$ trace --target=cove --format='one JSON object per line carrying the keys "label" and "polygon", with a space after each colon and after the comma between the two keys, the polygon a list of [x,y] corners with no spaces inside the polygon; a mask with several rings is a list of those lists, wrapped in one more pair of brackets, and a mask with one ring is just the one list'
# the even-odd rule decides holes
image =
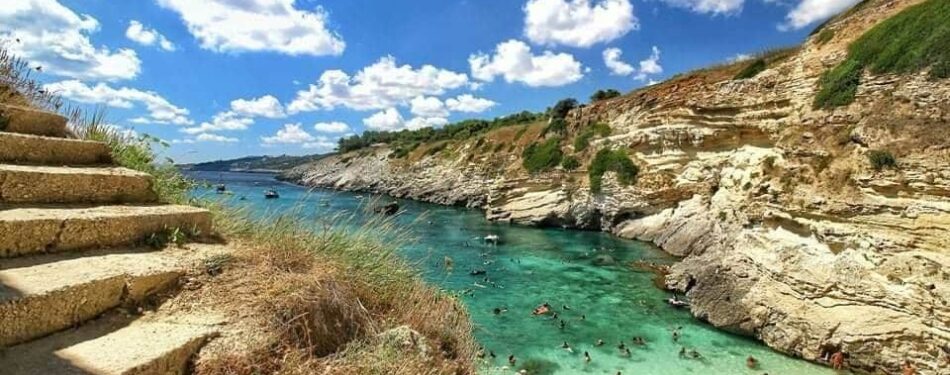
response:
{"label": "cove", "polygon": [[[669,295],[653,286],[653,274],[630,266],[637,260],[669,265],[677,260],[647,243],[620,239],[605,233],[527,227],[487,221],[479,210],[399,200],[402,212],[395,220],[416,240],[402,247],[402,254],[418,267],[427,281],[459,294],[471,313],[478,342],[498,358],[488,358],[484,373],[515,373],[506,367],[508,354],[517,357],[516,370],[528,365],[540,374],[833,374],[833,370],[780,354],[751,339],[723,332],[692,317],[688,311],[672,309],[664,301]],[[247,209],[253,215],[271,215],[303,207],[301,220],[325,220],[342,215],[367,215],[362,208],[371,196],[345,192],[313,190],[276,181],[273,175],[225,172],[186,172],[192,178],[214,184],[225,183],[232,195],[216,195],[213,188],[197,188],[193,193],[196,197],[219,200],[226,204]],[[559,316],[532,316],[532,309],[546,301]],[[497,234],[503,243],[495,247],[478,240],[488,234]],[[699,352],[702,359],[682,359],[679,353],[682,347]],[[279,199],[264,200],[264,190],[274,188],[281,194]],[[744,362],[749,355],[759,360],[759,368],[749,370]],[[630,357],[623,356],[617,346],[622,341],[631,351]],[[645,346],[633,345],[632,340],[636,335],[646,340]],[[671,331],[679,326],[680,337],[674,342]],[[565,341],[574,348],[572,353],[560,348]],[[446,256],[455,264],[450,271],[445,267]],[[584,351],[590,353],[591,363],[584,363]],[[485,275],[470,275],[472,270],[485,270]],[[600,338],[606,345],[595,346]],[[497,315],[494,309],[508,310]]]}

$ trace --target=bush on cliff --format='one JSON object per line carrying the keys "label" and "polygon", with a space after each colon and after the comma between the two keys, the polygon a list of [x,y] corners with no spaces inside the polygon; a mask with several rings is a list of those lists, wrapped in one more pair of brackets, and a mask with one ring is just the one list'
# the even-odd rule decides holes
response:
{"label": "bush on cliff", "polygon": [[639,172],[639,168],[630,158],[625,150],[616,150],[602,149],[596,155],[589,168],[589,176],[591,191],[595,193],[601,192],[603,176],[606,172],[611,171],[615,172],[621,185],[626,186],[635,183]]}
{"label": "bush on cliff", "polygon": [[753,78],[767,68],[767,64],[765,60],[761,58],[755,60],[748,65],[733,78],[736,80]]}
{"label": "bush on cliff", "polygon": [[551,108],[550,112],[550,116],[555,119],[561,119],[565,118],[570,111],[578,107],[578,101],[573,98],[567,98],[559,101]]}
{"label": "bush on cliff", "polygon": [[586,149],[589,145],[591,139],[595,136],[606,137],[610,135],[612,131],[609,125],[602,123],[595,123],[595,124],[582,130],[578,136],[574,139],[574,147],[576,152],[580,152]]}
{"label": "bush on cliff", "polygon": [[898,73],[907,74],[930,68],[929,75],[931,79],[950,79],[950,36],[950,2],[943,0],[930,0],[908,8],[872,28],[849,46],[847,59],[836,67],[825,73],[820,82],[820,90],[815,100],[814,107],[827,109],[852,103],[863,72],[867,70],[874,74]]}
{"label": "bush on cliff", "polygon": [[872,150],[868,155],[869,160],[872,166],[875,170],[879,171],[886,168],[896,168],[897,164],[897,160],[889,151],[883,150]]}
{"label": "bush on cliff", "polygon": [[575,156],[571,155],[564,158],[561,164],[562,168],[568,171],[574,171],[580,167],[580,162]]}
{"label": "bush on cliff", "polygon": [[621,94],[619,91],[612,89],[608,89],[604,90],[597,90],[590,98],[591,102],[595,102],[615,98],[621,96]]}
{"label": "bush on cliff", "polygon": [[523,167],[530,173],[538,173],[558,166],[562,159],[563,154],[560,148],[560,144],[561,138],[555,137],[547,140],[541,143],[535,142],[531,144],[523,151],[522,158]]}

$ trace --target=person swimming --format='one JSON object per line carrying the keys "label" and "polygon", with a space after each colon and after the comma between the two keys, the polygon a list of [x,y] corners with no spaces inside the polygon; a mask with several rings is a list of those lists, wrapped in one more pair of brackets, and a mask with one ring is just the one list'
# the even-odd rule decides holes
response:
{"label": "person swimming", "polygon": [[701,354],[697,351],[695,349],[691,349],[689,352],[689,356],[694,359],[698,359],[702,358]]}
{"label": "person swimming", "polygon": [[494,359],[495,357],[496,359],[496,354],[492,351],[490,349],[489,353],[489,357]]}
{"label": "person swimming", "polygon": [[618,344],[618,349],[622,351],[627,348],[623,341],[620,341],[619,346]]}
{"label": "person swimming", "polygon": [[681,346],[681,348],[679,352],[679,357],[682,358],[686,358],[687,350],[684,346]]}
{"label": "person swimming", "polygon": [[563,305],[562,308],[563,310],[568,311],[572,309],[567,305]]}
{"label": "person swimming", "polygon": [[580,318],[580,320],[586,320],[586,315],[584,314],[582,314]]}
{"label": "person swimming", "polygon": [[513,354],[508,356],[508,363],[513,367],[515,366],[517,361],[514,355]]}
{"label": "person swimming", "polygon": [[573,353],[573,350],[569,344],[565,341],[564,341],[561,347],[563,349],[568,352]]}
{"label": "person swimming", "polygon": [[585,360],[584,358],[586,364],[591,362],[591,358],[588,352],[586,350],[584,353]]}
{"label": "person swimming", "polygon": [[624,351],[624,356],[627,357],[631,357],[631,352],[629,348],[625,348]]}
{"label": "person swimming", "polygon": [[559,325],[559,329],[564,330],[566,327],[566,323],[562,320],[560,320]]}
{"label": "person swimming", "polygon": [[604,345],[606,343],[602,340],[604,339],[598,339],[595,345],[595,346],[599,347]]}
{"label": "person swimming", "polygon": [[752,356],[748,356],[746,360],[746,366],[751,369],[754,369],[758,367],[758,361]]}

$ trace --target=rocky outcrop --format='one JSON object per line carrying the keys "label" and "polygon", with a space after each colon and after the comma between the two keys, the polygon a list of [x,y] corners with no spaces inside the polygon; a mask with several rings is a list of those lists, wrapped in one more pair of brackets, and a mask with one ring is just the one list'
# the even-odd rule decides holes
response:
{"label": "rocky outcrop", "polygon": [[[285,177],[306,185],[375,192],[432,202],[484,208],[488,219],[530,224],[606,230],[619,236],[652,242],[683,260],[671,268],[666,286],[688,294],[694,315],[724,329],[753,336],[782,352],[819,362],[826,350],[840,350],[848,354],[851,367],[872,372],[898,372],[902,361],[910,360],[925,374],[950,373],[950,199],[950,82],[928,79],[926,72],[901,75],[864,75],[854,104],[832,110],[813,109],[819,76],[844,59],[848,45],[870,27],[920,1],[871,0],[826,26],[834,36],[824,42],[811,39],[798,49],[769,55],[768,69],[751,79],[732,80],[744,63],[689,73],[616,99],[594,103],[569,113],[569,136],[574,136],[593,123],[607,123],[613,131],[609,137],[593,139],[586,151],[573,150],[569,138],[561,148],[585,161],[602,148],[626,148],[641,169],[637,183],[624,187],[608,172],[601,193],[591,193],[585,168],[571,172],[559,169],[531,176],[520,167],[523,147],[538,137],[543,124],[523,125],[517,132],[503,128],[472,139],[441,146],[439,153],[422,149],[403,158],[392,158],[386,146],[334,156],[294,170]],[[897,156],[898,168],[875,170],[867,161],[871,150],[886,150]]]}

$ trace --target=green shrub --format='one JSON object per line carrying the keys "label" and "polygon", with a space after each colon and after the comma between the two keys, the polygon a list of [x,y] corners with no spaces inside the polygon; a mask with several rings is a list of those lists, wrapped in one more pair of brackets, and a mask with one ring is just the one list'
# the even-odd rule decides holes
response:
{"label": "green shrub", "polygon": [[602,186],[602,179],[604,174],[609,171],[616,172],[621,185],[626,186],[635,183],[639,172],[639,168],[630,158],[625,150],[616,150],[602,149],[596,155],[589,168],[589,176],[592,193],[600,193]]}
{"label": "green shrub", "polygon": [[883,150],[874,150],[869,153],[868,157],[871,164],[874,169],[879,171],[886,168],[897,168],[897,163],[896,159],[890,152]]}
{"label": "green shrub", "polygon": [[621,94],[619,91],[612,89],[605,90],[597,90],[590,98],[591,102],[593,102],[610,99],[621,96]]}
{"label": "green shrub", "polygon": [[760,58],[754,61],[741,71],[734,77],[735,80],[752,78],[767,69],[767,65],[764,59]]}
{"label": "green shrub", "polygon": [[574,146],[576,153],[585,150],[589,145],[590,141],[595,135],[599,135],[601,137],[606,137],[610,135],[612,131],[609,125],[602,123],[595,123],[595,124],[583,130],[574,140]]}
{"label": "green shrub", "polygon": [[861,75],[865,68],[876,74],[893,73],[910,73],[930,68],[930,79],[950,79],[950,36],[950,2],[943,0],[930,0],[908,8],[875,26],[850,45],[847,59],[822,77],[820,84],[821,89],[814,102],[815,108],[830,108],[852,103]]}
{"label": "green shrub", "polygon": [[819,45],[823,45],[830,41],[834,37],[835,33],[834,30],[828,29],[821,31],[816,38],[816,43]]}
{"label": "green shrub", "polygon": [[574,171],[580,167],[580,162],[575,156],[571,155],[564,158],[561,163],[562,168],[568,171]]}
{"label": "green shrub", "polygon": [[566,121],[562,118],[554,118],[544,130],[542,133],[542,136],[547,134],[552,133],[560,135],[564,134],[567,130],[567,125]]}
{"label": "green shrub", "polygon": [[540,144],[536,142],[531,144],[524,150],[522,155],[523,161],[523,166],[529,173],[536,173],[553,168],[560,164],[563,154],[560,148],[560,138],[551,138]]}
{"label": "green shrub", "polygon": [[550,112],[550,117],[557,119],[562,119],[566,117],[569,112],[578,106],[578,101],[573,98],[567,98],[561,100],[557,102]]}

